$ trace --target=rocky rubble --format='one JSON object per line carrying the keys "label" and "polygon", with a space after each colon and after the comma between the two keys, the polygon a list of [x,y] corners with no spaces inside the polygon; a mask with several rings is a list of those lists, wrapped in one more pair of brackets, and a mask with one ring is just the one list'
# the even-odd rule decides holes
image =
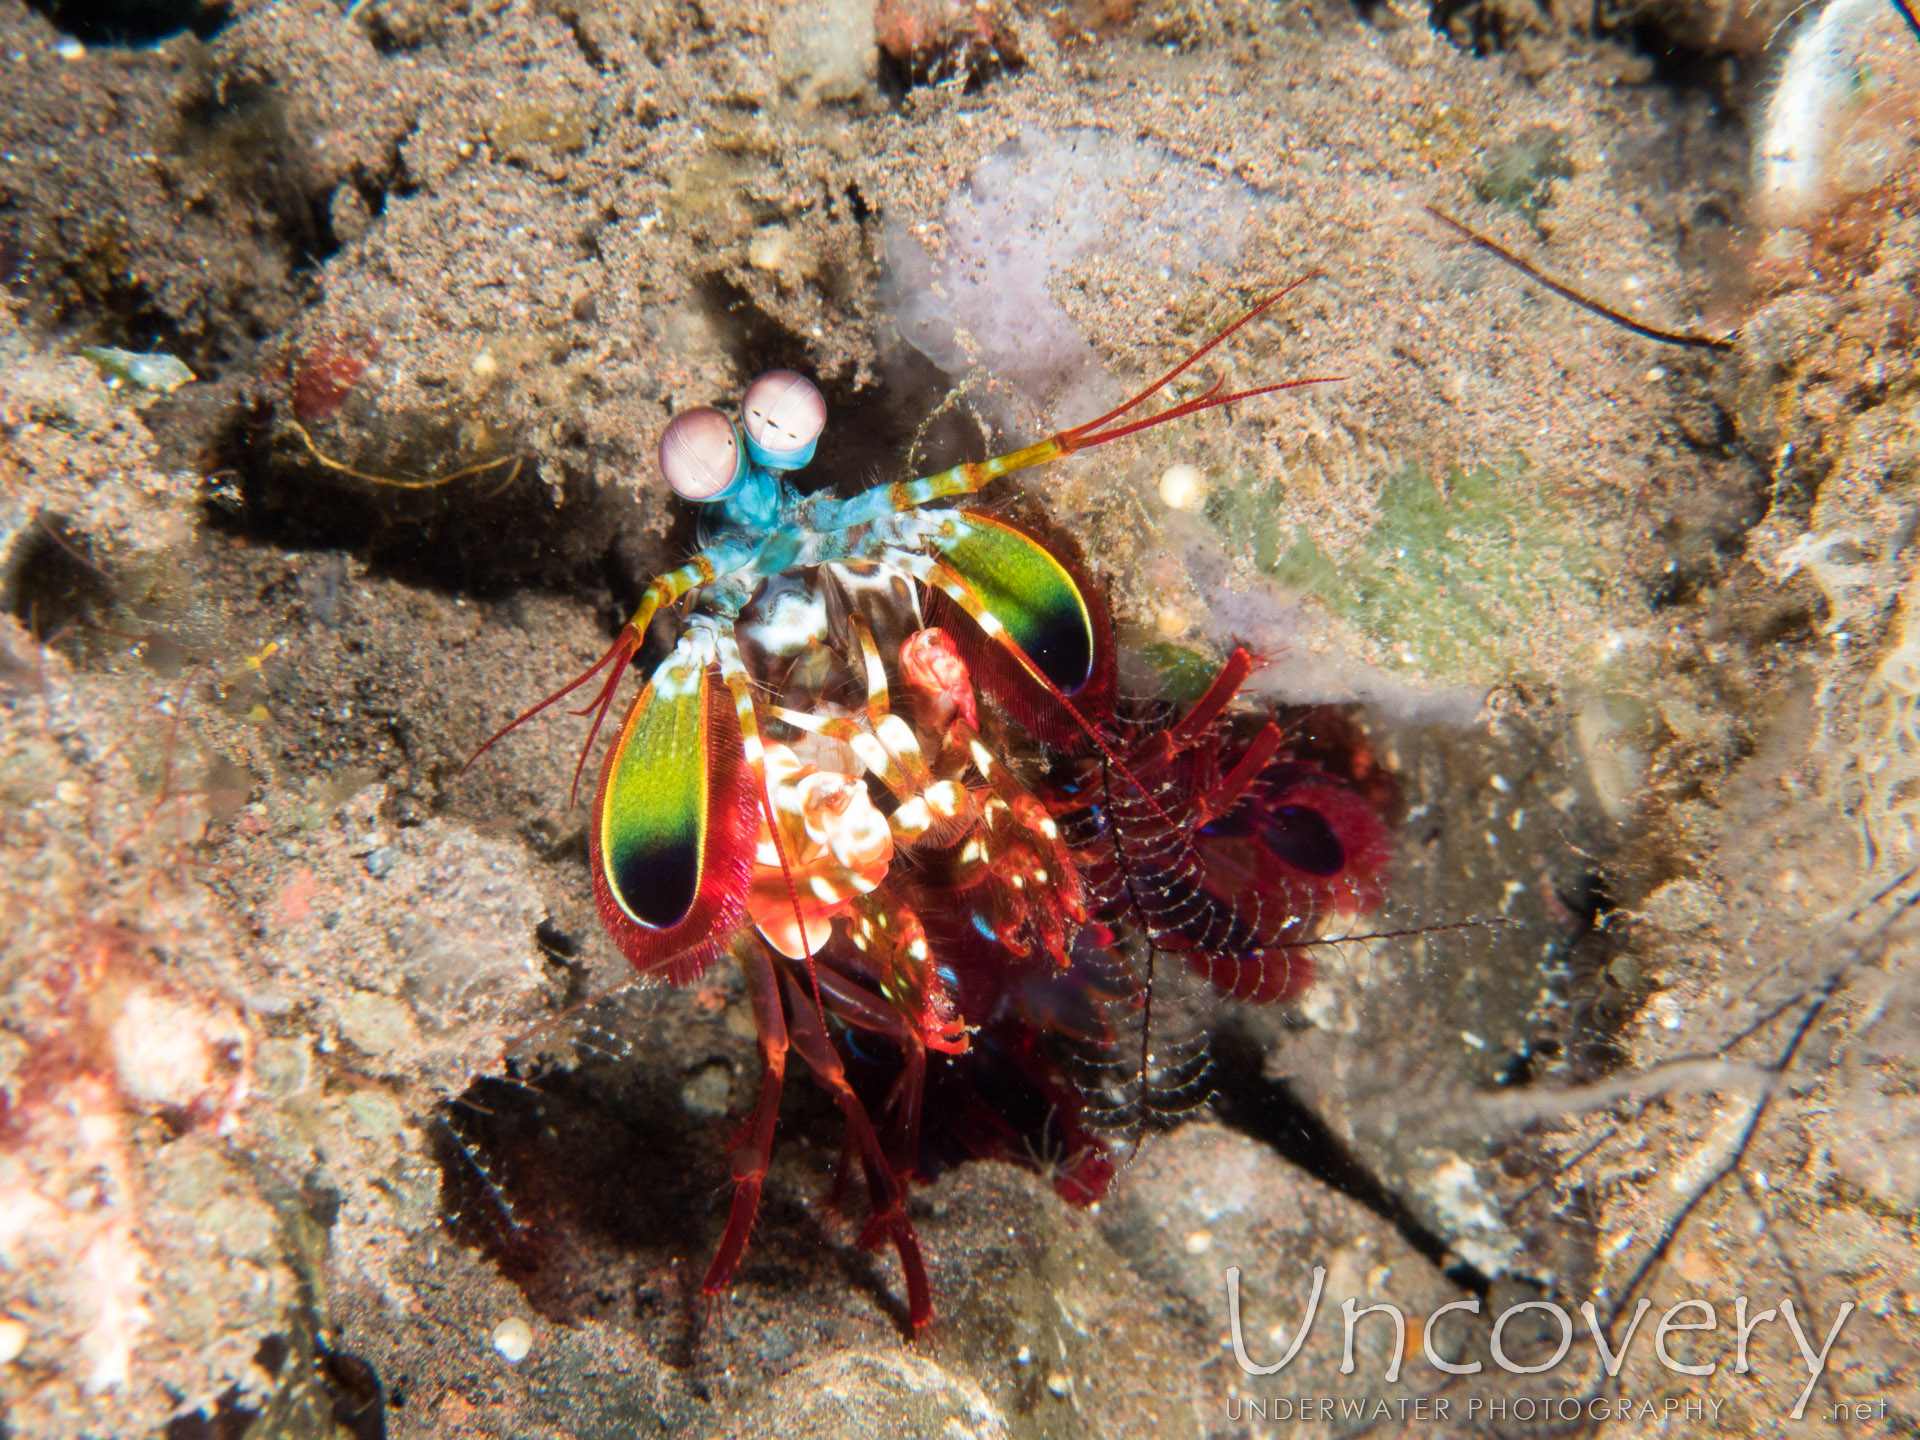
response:
{"label": "rocky rubble", "polygon": [[[225,26],[140,50],[72,43],[37,11],[0,0],[0,43],[19,99],[0,120],[0,479],[0,913],[0,1396],[17,1435],[1241,1434],[1244,1401],[1315,1390],[1353,1399],[1712,1398],[1719,1434],[1786,1435],[1807,1374],[1777,1323],[1736,1376],[1728,1285],[1826,1328],[1852,1302],[1813,1405],[1863,1398],[1914,1417],[1912,951],[1916,233],[1911,156],[1911,106],[1847,111],[1846,162],[1810,209],[1744,228],[1744,130],[1661,86],[1606,31],[1644,23],[1709,55],[1753,56],[1766,12],[1669,5],[1588,20],[1496,8],[982,7],[555,4],[238,3]],[[835,419],[814,474],[845,487],[1032,437],[1156,373],[1256,296],[1320,269],[1266,329],[1218,359],[1231,384],[1310,372],[1347,377],[1038,475],[1027,494],[1099,558],[1140,685],[1172,688],[1229,640],[1263,648],[1272,698],[1364,703],[1363,734],[1400,798],[1395,937],[1330,946],[1297,1007],[1224,1015],[1214,1114],[1149,1139],[1097,1211],[1075,1211],[1027,1170],[964,1164],[914,1195],[940,1318],[909,1342],[895,1272],[830,1204],[838,1121],[820,1096],[793,1085],[760,1225],[732,1292],[709,1303],[698,1284],[726,1217],[726,1149],[758,1073],[743,986],[722,966],[685,989],[634,991],[592,912],[569,725],[532,726],[462,770],[488,732],[596,656],[642,580],[697,543],[696,524],[649,480],[660,423],[778,362],[820,375]],[[1462,1325],[1477,1378],[1442,1377],[1417,1342],[1437,1306],[1620,1302],[1719,1304],[1696,1378],[1636,1350],[1616,1383],[1582,1359],[1531,1390]],[[1658,349],[1552,299],[1424,218],[1430,202],[1649,322],[1733,334],[1729,356]],[[1224,1272],[1241,1271],[1245,1349],[1271,1364],[1314,1265],[1327,1270],[1321,1316],[1293,1367],[1267,1383],[1235,1360]],[[166,395],[108,381],[74,349],[86,341],[176,356],[199,378]],[[1395,1383],[1383,1312],[1358,1323],[1353,1372],[1339,1366],[1346,1299],[1404,1310],[1413,1340]],[[1504,58],[1459,51],[1429,20],[1471,39],[1522,41]],[[1344,1410],[1299,1434],[1379,1424]]]}

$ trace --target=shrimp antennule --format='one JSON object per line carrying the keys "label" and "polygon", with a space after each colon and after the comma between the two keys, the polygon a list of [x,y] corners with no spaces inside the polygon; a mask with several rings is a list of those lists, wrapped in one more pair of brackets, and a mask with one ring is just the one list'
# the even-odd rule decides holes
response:
{"label": "shrimp antennule", "polygon": [[627,627],[594,665],[496,731],[470,755],[458,773],[463,774],[500,740],[585,685],[610,664],[614,667],[591,703],[574,713],[578,715],[594,714],[594,720],[576,765],[569,802],[570,807],[577,803],[580,778],[598,732],[610,707],[619,683],[638,648],[638,637]]}
{"label": "shrimp antennule", "polygon": [[1222,394],[1225,382],[1218,381],[1199,397],[1176,404],[1156,414],[1103,429],[1151,399],[1220,345],[1295,290],[1314,279],[1324,278],[1324,272],[1316,271],[1302,276],[1264,299],[1143,390],[1102,415],[1052,437],[1061,454],[1071,454],[1198,413],[1263,395],[1315,384],[1341,382],[1346,376],[1303,377]]}

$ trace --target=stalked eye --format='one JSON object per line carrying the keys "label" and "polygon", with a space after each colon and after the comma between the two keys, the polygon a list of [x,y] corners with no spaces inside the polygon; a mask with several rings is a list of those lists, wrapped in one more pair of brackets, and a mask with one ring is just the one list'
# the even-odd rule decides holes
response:
{"label": "stalked eye", "polygon": [[794,371],[778,370],[762,374],[749,385],[742,399],[742,420],[748,447],[754,461],[772,470],[798,469],[812,458],[817,440],[824,427],[826,415],[825,397],[810,380]]}
{"label": "stalked eye", "polygon": [[700,407],[680,414],[671,421],[660,438],[659,461],[662,474],[675,493],[691,501],[710,502],[724,497],[747,473],[747,458],[734,425],[722,412],[711,407]]}

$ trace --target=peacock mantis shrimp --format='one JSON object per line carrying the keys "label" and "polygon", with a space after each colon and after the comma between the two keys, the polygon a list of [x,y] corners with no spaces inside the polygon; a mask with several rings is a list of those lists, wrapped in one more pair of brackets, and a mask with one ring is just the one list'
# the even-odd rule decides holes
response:
{"label": "peacock mantis shrimp", "polygon": [[[728,1287],[755,1225],[789,1059],[795,1053],[844,1115],[843,1183],[857,1163],[868,1193],[863,1248],[890,1242],[901,1262],[913,1328],[933,1315],[925,1267],[904,1198],[918,1161],[931,1062],[943,1087],[970,1083],[954,1063],[988,1045],[1042,1094],[1080,1149],[1056,1185],[1075,1199],[1096,1198],[1108,1172],[1034,1040],[1098,1023],[1068,1020],[1092,954],[1128,943],[1174,954],[1228,995],[1267,1002],[1297,994],[1309,972],[1297,947],[1330,912],[1356,913],[1377,901],[1386,832],[1376,813],[1311,762],[1288,760],[1274,725],[1235,745],[1221,719],[1255,662],[1239,650],[1179,722],[1146,727],[1117,719],[1114,640],[1105,602],[1070,545],[969,502],[993,480],[1208,410],[1323,380],[1294,379],[1228,392],[1223,383],[1149,414],[1140,408],[1302,281],[1252,308],[1136,395],[1101,416],[1006,454],[846,497],[797,494],[787,477],[810,462],[827,417],[821,391],[794,371],[771,371],[746,387],[738,419],[706,406],[676,416],[659,442],[662,478],[712,517],[705,548],[651,585],[600,661],[498,731],[479,752],[598,677],[575,782],[656,613],[683,605],[680,636],[630,704],[602,764],[588,831],[592,884],[603,925],[640,974],[686,984],[724,953],[742,966],[763,1068],[757,1100],[734,1146],[732,1211],[703,1285],[709,1295]],[[842,1050],[892,1056],[878,1128]],[[962,1144],[978,1153],[1010,1149],[1011,1128],[986,1107]]]}

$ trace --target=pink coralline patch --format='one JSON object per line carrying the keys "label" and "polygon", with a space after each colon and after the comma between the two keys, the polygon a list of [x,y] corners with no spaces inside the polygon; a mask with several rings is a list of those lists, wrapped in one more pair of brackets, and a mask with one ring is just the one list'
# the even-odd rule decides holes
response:
{"label": "pink coralline patch", "polygon": [[80,1359],[85,1393],[95,1395],[128,1384],[135,1347],[152,1322],[147,1283],[149,1260],[138,1236],[136,1167],[126,1134],[126,1121],[111,1085],[101,1076],[81,1072],[53,1084],[51,1075],[34,1076],[39,1083],[8,1114],[0,1179],[0,1264],[15,1272],[34,1265],[65,1276],[67,1311],[85,1326],[72,1339]]}
{"label": "pink coralline patch", "polygon": [[874,11],[876,35],[881,51],[915,75],[929,78],[963,73],[986,62],[1018,62],[1018,53],[1009,24],[997,0],[880,0]]}
{"label": "pink coralline patch", "polygon": [[[37,1077],[37,1093],[57,1097],[75,1076],[103,1080],[128,1110],[165,1114],[182,1126],[213,1120],[224,1134],[231,1129],[250,1088],[254,1037],[236,1009],[215,996],[180,986],[141,952],[131,937],[112,927],[88,927],[74,958],[49,965],[24,1029],[33,1051],[28,1069]],[[18,1112],[0,1108],[0,1122],[10,1122]]]}
{"label": "pink coralline patch", "polygon": [[312,868],[302,867],[291,876],[281,889],[274,903],[274,913],[283,924],[292,925],[310,918],[312,911],[312,901],[318,890],[318,881]]}
{"label": "pink coralline patch", "polygon": [[379,351],[378,343],[358,338],[322,340],[294,361],[291,378],[291,405],[296,419],[307,425],[320,423],[332,417],[342,406]]}
{"label": "pink coralline patch", "polygon": [[140,1169],[128,1118],[136,1113],[162,1116],[175,1131],[209,1121],[224,1135],[234,1128],[252,1078],[253,1036],[236,1009],[214,996],[182,986],[142,952],[132,936],[111,926],[85,924],[70,955],[41,966],[18,1014],[17,1035],[28,1047],[13,1086],[0,1092],[0,1269],[59,1276],[60,1310],[72,1327],[61,1339],[74,1347],[84,1392],[93,1396],[130,1385],[136,1350],[154,1323],[150,1290],[153,1266],[143,1235]]}

